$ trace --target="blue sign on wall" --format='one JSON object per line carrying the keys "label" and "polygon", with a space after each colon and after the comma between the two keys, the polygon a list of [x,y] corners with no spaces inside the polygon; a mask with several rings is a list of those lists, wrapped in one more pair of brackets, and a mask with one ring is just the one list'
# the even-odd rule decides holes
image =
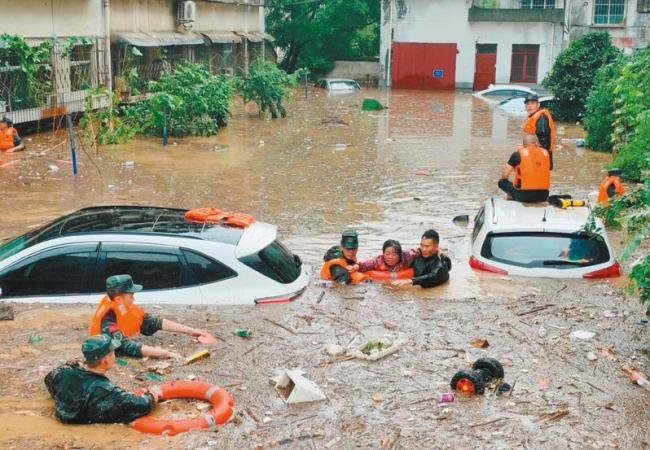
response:
{"label": "blue sign on wall", "polygon": [[433,72],[433,78],[443,78],[444,76],[444,70],[439,69],[435,69]]}

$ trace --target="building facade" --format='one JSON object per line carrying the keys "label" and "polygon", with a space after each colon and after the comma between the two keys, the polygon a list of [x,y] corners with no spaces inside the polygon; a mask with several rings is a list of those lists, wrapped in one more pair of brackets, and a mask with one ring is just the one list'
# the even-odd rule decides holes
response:
{"label": "building facade", "polygon": [[449,89],[460,88],[483,89],[492,83],[540,84],[552,67],[557,55],[571,40],[591,30],[605,30],[609,32],[615,45],[630,50],[647,45],[648,20],[650,9],[650,0],[382,0],[380,64],[380,82],[382,86],[418,89]]}
{"label": "building facade", "polygon": [[0,0],[5,19],[0,33],[23,38],[32,47],[52,43],[51,56],[38,72],[37,77],[29,80],[22,73],[18,57],[9,49],[0,47],[0,114],[18,123],[51,118],[67,112],[83,112],[87,93],[91,88],[105,87],[126,96],[130,95],[132,81],[144,85],[179,63],[187,61],[207,64],[212,72],[246,76],[251,61],[272,56],[266,45],[274,39],[265,32],[264,0],[204,0],[192,1],[168,0]]}
{"label": "building facade", "polygon": [[591,31],[606,31],[611,35],[613,44],[626,52],[645,47],[648,43],[648,39],[650,32],[650,0],[596,0],[584,1],[568,0],[567,5],[566,24],[567,34],[566,39],[570,41]]}

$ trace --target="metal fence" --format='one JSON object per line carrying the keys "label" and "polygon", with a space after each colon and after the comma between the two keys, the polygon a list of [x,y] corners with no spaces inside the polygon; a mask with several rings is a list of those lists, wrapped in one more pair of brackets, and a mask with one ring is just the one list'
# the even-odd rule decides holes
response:
{"label": "metal fence", "polygon": [[77,45],[69,46],[64,43],[53,45],[49,54],[37,67],[34,73],[24,70],[19,64],[19,57],[7,49],[0,49],[0,116],[4,116],[16,123],[30,122],[62,115],[66,112],[83,112],[86,95],[90,89],[106,85],[108,73],[105,69],[102,41],[96,40]]}

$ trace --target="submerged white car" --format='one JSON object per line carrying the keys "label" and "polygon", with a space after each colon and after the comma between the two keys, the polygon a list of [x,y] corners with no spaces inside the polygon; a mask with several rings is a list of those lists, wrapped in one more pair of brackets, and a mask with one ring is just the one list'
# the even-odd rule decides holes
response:
{"label": "submerged white car", "polygon": [[475,92],[471,95],[475,97],[480,98],[490,103],[495,104],[507,99],[518,97],[524,98],[529,94],[536,94],[538,93],[529,87],[520,85],[505,84],[501,85],[493,84],[484,90]]}
{"label": "submerged white car", "polygon": [[278,241],[276,227],[266,223],[256,222],[244,228],[208,223],[193,223],[185,219],[186,210],[135,206],[109,206],[82,209],[0,245],[0,301],[70,303],[97,303],[105,291],[105,278],[118,274],[130,274],[136,282],[145,288],[135,296],[139,304],[211,304],[218,305],[287,303],[305,291],[309,276],[299,257],[288,250]]}
{"label": "submerged white car", "polygon": [[327,90],[331,94],[342,94],[353,93],[361,91],[360,85],[354,80],[350,79],[329,78],[319,80],[316,84],[317,87]]}
{"label": "submerged white car", "polygon": [[527,204],[493,197],[479,211],[475,219],[471,242],[471,254],[469,265],[475,269],[506,275],[561,278],[600,278],[617,277],[622,274],[621,268],[616,259],[602,222],[596,220],[597,235],[588,234],[583,231],[589,217],[590,207],[571,207],[563,209],[545,203],[531,203]]}
{"label": "submerged white car", "polygon": [[[511,115],[526,116],[528,115],[525,105],[525,97],[513,97],[502,101],[497,104],[496,107],[502,110]],[[549,104],[554,98],[553,96],[543,96],[539,98],[540,108],[548,108]]]}

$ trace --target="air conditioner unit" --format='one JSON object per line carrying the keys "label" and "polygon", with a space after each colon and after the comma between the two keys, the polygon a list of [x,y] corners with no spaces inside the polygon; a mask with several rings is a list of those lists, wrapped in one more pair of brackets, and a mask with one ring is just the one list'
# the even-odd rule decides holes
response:
{"label": "air conditioner unit", "polygon": [[196,21],[196,5],[194,1],[182,1],[178,3],[177,10],[177,21],[182,24],[191,23]]}

